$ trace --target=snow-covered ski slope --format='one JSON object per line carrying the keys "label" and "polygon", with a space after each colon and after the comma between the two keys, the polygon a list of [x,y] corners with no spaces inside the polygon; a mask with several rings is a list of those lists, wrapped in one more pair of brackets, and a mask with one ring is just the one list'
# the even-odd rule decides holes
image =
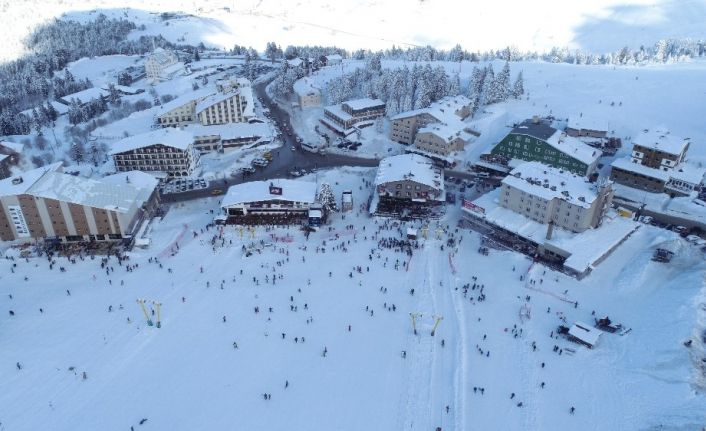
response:
{"label": "snow-covered ski slope", "polygon": [[[229,48],[237,44],[263,49],[266,41],[273,40],[280,44],[308,45],[335,45],[348,49],[369,48],[374,49],[387,48],[394,44],[402,47],[431,45],[440,48],[449,48],[459,43],[469,50],[501,49],[507,46],[515,46],[523,50],[547,50],[554,46],[586,49],[597,52],[615,51],[626,45],[634,49],[653,44],[659,39],[673,37],[703,38],[703,17],[706,12],[706,3],[702,0],[597,0],[589,2],[566,2],[557,0],[472,2],[457,0],[392,1],[370,0],[347,3],[318,0],[285,1],[281,0],[219,0],[206,2],[191,0],[127,0],[120,2],[112,0],[66,0],[59,2],[25,0],[0,3],[3,19],[14,24],[7,27],[0,58],[14,58],[21,50],[21,41],[36,25],[65,13],[75,19],[88,19],[99,10],[113,16],[124,17],[147,26],[146,34],[160,33],[174,41],[181,38],[190,43],[203,43]],[[180,11],[195,17],[164,20],[147,12],[169,12]]]}
{"label": "snow-covered ski slope", "polygon": [[[681,343],[696,333],[702,298],[704,262],[699,250],[685,244],[669,265],[650,261],[654,247],[674,234],[645,225],[582,282],[537,265],[517,253],[491,250],[488,256],[478,254],[478,234],[455,229],[459,208],[451,208],[441,223],[443,234],[433,222],[412,255],[377,246],[382,239],[402,239],[406,228],[370,218],[357,205],[367,201],[374,170],[342,169],[320,174],[318,179],[329,181],[338,197],[344,189],[353,189],[356,212],[335,216],[332,224],[307,238],[297,229],[256,230],[253,236],[230,225],[211,245],[216,229],[204,230],[218,204],[217,197],[176,205],[154,227],[151,247],[134,251],[122,266],[111,257],[108,275],[96,260],[58,258],[51,271],[46,258],[0,260],[0,427],[5,430],[174,430],[180,429],[432,430],[439,426],[446,430],[695,430],[704,425],[706,403],[693,384],[696,380],[690,353]],[[633,329],[627,335],[605,334],[593,351],[550,335],[563,320],[593,322],[593,310]],[[161,302],[161,329],[147,326],[136,299]],[[241,248],[254,242],[266,244],[246,257]],[[418,335],[413,335],[410,314],[416,312]],[[429,335],[437,316],[443,318],[434,337]],[[450,236],[461,244],[448,248]]]}

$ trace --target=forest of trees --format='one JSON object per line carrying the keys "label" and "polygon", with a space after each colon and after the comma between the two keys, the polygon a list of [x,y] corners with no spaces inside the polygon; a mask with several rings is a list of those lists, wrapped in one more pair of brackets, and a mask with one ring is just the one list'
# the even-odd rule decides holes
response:
{"label": "forest of trees", "polygon": [[80,58],[116,54],[143,54],[152,50],[154,45],[169,48],[177,47],[160,36],[154,37],[142,37],[136,40],[127,40],[127,34],[136,27],[134,23],[123,19],[110,19],[101,14],[95,20],[84,23],[68,20],[55,20],[39,27],[30,34],[24,42],[30,54],[11,62],[0,65],[0,135],[27,134],[32,128],[34,119],[17,113],[26,109],[45,104],[49,100],[91,87],[91,83],[86,80],[76,80],[66,72],[55,77],[55,72],[60,71],[70,62]]}
{"label": "forest of trees", "polygon": [[512,97],[519,98],[525,91],[521,72],[512,82],[509,61],[496,76],[491,65],[482,68],[474,67],[469,86],[463,88],[458,74],[448,75],[442,66],[433,67],[428,63],[424,65],[415,64],[411,67],[405,66],[393,69],[382,69],[382,55],[376,54],[367,60],[365,66],[328,82],[325,94],[328,102],[333,104],[359,97],[379,98],[386,103],[387,113],[391,115],[415,109],[425,108],[434,102],[446,96],[467,95],[472,101],[473,113],[482,106],[507,100]]}

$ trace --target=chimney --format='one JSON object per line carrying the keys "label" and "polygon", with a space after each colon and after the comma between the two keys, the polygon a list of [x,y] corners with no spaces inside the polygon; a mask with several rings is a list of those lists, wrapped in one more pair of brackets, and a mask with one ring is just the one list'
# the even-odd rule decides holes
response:
{"label": "chimney", "polygon": [[17,185],[23,183],[23,178],[20,176],[19,176],[12,179],[12,183],[13,185]]}
{"label": "chimney", "polygon": [[546,238],[546,240],[551,240],[553,232],[553,221],[550,220],[547,227]]}
{"label": "chimney", "polygon": [[539,124],[540,120],[540,119],[538,115],[534,115],[532,118],[532,123],[535,124]]}

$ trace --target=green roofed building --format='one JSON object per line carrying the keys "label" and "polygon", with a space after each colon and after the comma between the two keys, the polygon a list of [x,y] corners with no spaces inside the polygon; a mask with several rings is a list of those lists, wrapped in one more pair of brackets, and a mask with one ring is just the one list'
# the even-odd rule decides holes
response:
{"label": "green roofed building", "polygon": [[577,174],[587,176],[593,172],[601,155],[600,151],[585,144],[575,138],[568,136],[563,132],[552,127],[547,121],[534,118],[523,122],[518,125],[490,151],[494,155],[502,155],[512,159],[528,161],[537,161],[553,167],[565,170]]}

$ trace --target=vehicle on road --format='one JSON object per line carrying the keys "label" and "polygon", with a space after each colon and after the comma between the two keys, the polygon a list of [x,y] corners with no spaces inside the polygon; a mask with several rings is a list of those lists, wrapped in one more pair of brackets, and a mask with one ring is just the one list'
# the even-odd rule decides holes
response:
{"label": "vehicle on road", "polygon": [[269,163],[269,161],[267,159],[263,158],[256,158],[250,163],[254,166],[261,167],[266,167]]}
{"label": "vehicle on road", "polygon": [[269,161],[271,161],[273,157],[272,153],[269,151],[268,151],[263,154],[263,158]]}
{"label": "vehicle on road", "polygon": [[223,194],[223,190],[219,189],[215,189],[211,191],[211,195],[213,195],[215,196]]}
{"label": "vehicle on road", "polygon": [[294,177],[298,177],[302,176],[302,173],[300,171],[296,170],[293,170],[289,172],[290,175]]}
{"label": "vehicle on road", "polygon": [[291,151],[295,151],[296,150],[295,146],[291,146],[290,150],[291,148]]}

